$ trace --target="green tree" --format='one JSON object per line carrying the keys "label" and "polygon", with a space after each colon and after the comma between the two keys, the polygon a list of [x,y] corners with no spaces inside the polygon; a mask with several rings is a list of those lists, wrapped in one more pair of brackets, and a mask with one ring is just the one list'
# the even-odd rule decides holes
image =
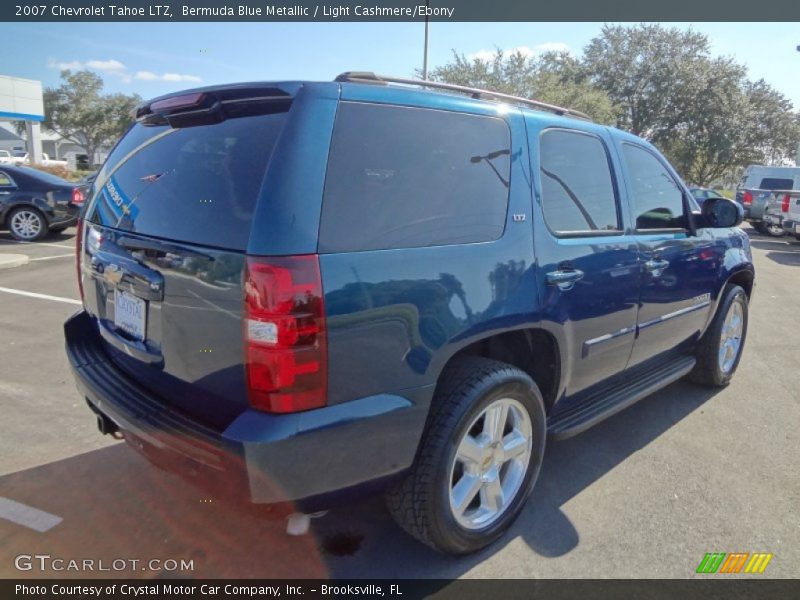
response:
{"label": "green tree", "polygon": [[607,93],[615,104],[617,125],[649,140],[661,148],[685,179],[699,185],[706,185],[751,163],[780,164],[792,156],[800,137],[797,114],[788,100],[762,80],[755,82],[748,81],[746,68],[730,58],[711,58],[708,37],[697,32],[643,24],[631,27],[607,26],[586,47],[581,65],[586,80]]}
{"label": "green tree", "polygon": [[96,74],[86,70],[74,72],[65,69],[61,74],[62,84],[56,88],[46,88],[43,94],[45,118],[43,127],[55,132],[65,139],[73,142],[83,147],[91,161],[100,147],[111,145],[121,136],[132,121],[132,112],[141,99],[138,95],[114,94],[103,94],[103,79]]}
{"label": "green tree", "polygon": [[533,58],[518,51],[508,54],[497,48],[490,60],[479,58],[470,59],[454,51],[452,61],[431,71],[429,79],[496,91],[567,107],[587,113],[598,122],[607,123],[615,121],[615,111],[607,94],[593,86],[586,80],[578,62],[567,53],[549,52]]}

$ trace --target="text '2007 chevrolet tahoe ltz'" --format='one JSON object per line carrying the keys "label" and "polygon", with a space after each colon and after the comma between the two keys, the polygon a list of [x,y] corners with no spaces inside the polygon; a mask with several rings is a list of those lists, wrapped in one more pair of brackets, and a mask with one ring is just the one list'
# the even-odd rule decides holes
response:
{"label": "text '2007 chevrolet tahoe ltz'", "polygon": [[450,554],[474,551],[497,539],[520,513],[540,470],[547,436],[572,436],[686,374],[702,384],[726,386],[737,367],[744,342],[754,275],[748,238],[739,228],[742,209],[728,199],[709,199],[701,209],[659,151],[635,136],[591,122],[575,111],[483,91],[350,72],[329,83],[275,82],[212,87],[158,98],[144,105],[100,172],[78,238],[78,271],[84,308],[65,324],[67,351],[78,384],[104,432],[121,433],[149,458],[261,504],[291,500],[302,506],[371,484],[385,488],[390,510],[402,527],[425,543]]}

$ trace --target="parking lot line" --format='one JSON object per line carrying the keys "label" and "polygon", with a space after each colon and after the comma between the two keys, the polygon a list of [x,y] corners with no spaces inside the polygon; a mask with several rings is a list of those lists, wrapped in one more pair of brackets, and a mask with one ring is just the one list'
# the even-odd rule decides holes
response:
{"label": "parking lot line", "polygon": [[55,515],[15,501],[4,497],[0,497],[0,518],[10,521],[29,528],[41,533],[48,531],[60,523],[63,519]]}
{"label": "parking lot line", "polygon": [[10,288],[0,287],[0,292],[2,292],[35,298],[60,302],[77,305],[82,305],[82,301],[61,297],[14,289]]}
{"label": "parking lot line", "polygon": [[53,243],[39,242],[8,241],[0,241],[0,245],[32,245],[53,247],[60,248],[69,249],[74,251],[75,249],[74,245],[69,245]]}
{"label": "parking lot line", "polygon": [[57,255],[51,256],[41,257],[29,259],[29,262],[34,261],[50,260],[55,259],[61,258],[70,257],[74,258],[75,254],[74,253],[71,253],[67,254]]}

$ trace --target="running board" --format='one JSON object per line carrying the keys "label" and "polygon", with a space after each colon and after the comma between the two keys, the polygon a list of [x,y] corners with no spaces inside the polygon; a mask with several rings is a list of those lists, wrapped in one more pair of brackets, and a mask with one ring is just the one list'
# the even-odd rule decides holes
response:
{"label": "running board", "polygon": [[578,434],[686,375],[692,370],[696,362],[694,357],[681,356],[649,369],[643,370],[613,386],[590,394],[575,404],[560,411],[556,409],[548,419],[548,434],[557,439],[564,439]]}

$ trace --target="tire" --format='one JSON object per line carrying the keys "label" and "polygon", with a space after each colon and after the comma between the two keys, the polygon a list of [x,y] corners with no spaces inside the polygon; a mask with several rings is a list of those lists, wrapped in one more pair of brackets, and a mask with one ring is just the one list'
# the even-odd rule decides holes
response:
{"label": "tire", "polygon": [[[460,555],[477,551],[501,537],[520,513],[540,472],[546,440],[546,421],[543,398],[534,381],[520,369],[498,361],[469,356],[444,369],[433,403],[429,420],[414,464],[406,477],[386,491],[388,509],[401,528],[422,542],[441,552]],[[491,429],[491,415],[503,415],[504,426],[501,434],[490,436],[482,429]],[[495,504],[492,500],[498,490],[509,495]],[[452,505],[460,499],[462,511]],[[468,454],[472,457],[468,460],[456,456]],[[514,455],[508,458],[504,449]]]}
{"label": "tire", "polygon": [[777,238],[785,236],[787,232],[783,229],[782,225],[765,224],[764,231],[766,235]]}
{"label": "tire", "polygon": [[751,223],[752,227],[759,233],[763,235],[769,235],[766,229],[766,224],[762,221],[754,221],[752,222]]}
{"label": "tire", "polygon": [[[729,384],[738,366],[746,338],[748,322],[748,299],[744,289],[737,285],[730,285],[724,289],[717,311],[709,328],[700,341],[696,354],[697,362],[689,378],[696,383],[716,387],[723,387]],[[735,345],[734,355],[731,342],[738,331],[738,341]],[[728,340],[728,353],[722,355],[722,345]],[[737,313],[740,325],[734,325],[729,319],[735,320]]]}
{"label": "tire", "polygon": [[14,209],[9,213],[6,224],[12,236],[15,240],[28,242],[40,240],[48,234],[48,226],[45,217],[35,208],[27,206],[23,206]]}

